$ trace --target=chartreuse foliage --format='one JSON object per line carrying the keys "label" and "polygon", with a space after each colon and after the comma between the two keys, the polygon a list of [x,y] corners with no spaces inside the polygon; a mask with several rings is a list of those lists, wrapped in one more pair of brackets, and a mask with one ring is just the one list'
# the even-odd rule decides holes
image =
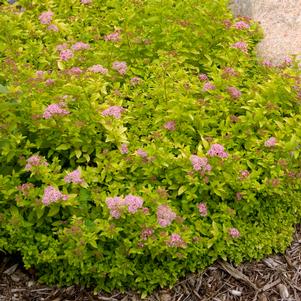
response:
{"label": "chartreuse foliage", "polygon": [[13,5],[0,5],[0,117],[0,249],[9,252],[20,252],[26,268],[34,267],[43,282],[65,285],[77,283],[109,291],[113,289],[133,289],[147,294],[157,287],[171,285],[186,273],[203,269],[219,258],[226,259],[239,263],[243,260],[258,259],[274,251],[282,253],[291,241],[293,226],[300,219],[300,140],[301,136],[300,85],[297,66],[287,61],[279,67],[259,63],[253,49],[262,36],[258,26],[250,20],[233,19],[224,0],[63,0],[21,0]]}

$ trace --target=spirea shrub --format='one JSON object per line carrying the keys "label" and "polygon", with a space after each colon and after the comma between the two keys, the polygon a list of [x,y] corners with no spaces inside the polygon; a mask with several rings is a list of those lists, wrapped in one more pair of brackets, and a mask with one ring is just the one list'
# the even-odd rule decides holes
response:
{"label": "spirea shrub", "polygon": [[0,250],[11,253],[20,252],[26,268],[34,268],[42,282],[62,285],[79,284],[109,291],[116,289],[133,289],[147,294],[158,286],[167,287],[189,272],[199,271],[220,258],[238,263],[244,260],[258,259],[272,252],[283,252],[291,240],[294,224],[300,220],[300,193],[301,83],[296,62],[288,59],[278,66],[256,59],[254,48],[262,36],[260,28],[250,19],[233,17],[227,9],[227,1],[219,0],[106,0],[100,1],[60,0],[21,0],[13,5],[0,5],[0,117]]}

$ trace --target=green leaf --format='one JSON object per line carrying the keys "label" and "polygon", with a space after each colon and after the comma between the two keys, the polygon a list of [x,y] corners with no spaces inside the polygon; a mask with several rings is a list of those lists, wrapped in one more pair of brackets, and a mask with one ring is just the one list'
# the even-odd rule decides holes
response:
{"label": "green leaf", "polygon": [[1,94],[5,94],[8,93],[8,89],[6,88],[7,87],[0,84],[0,92]]}
{"label": "green leaf", "polygon": [[69,144],[63,144],[59,145],[56,149],[57,150],[67,150],[71,147],[70,146]]}
{"label": "green leaf", "polygon": [[51,206],[49,212],[48,211],[48,216],[51,217],[58,214],[60,210],[60,206],[55,204]]}
{"label": "green leaf", "polygon": [[81,157],[82,151],[80,150],[75,150],[74,152],[77,158],[79,159]]}
{"label": "green leaf", "polygon": [[185,186],[181,186],[178,191],[178,195],[180,195],[184,193],[187,189],[187,187]]}

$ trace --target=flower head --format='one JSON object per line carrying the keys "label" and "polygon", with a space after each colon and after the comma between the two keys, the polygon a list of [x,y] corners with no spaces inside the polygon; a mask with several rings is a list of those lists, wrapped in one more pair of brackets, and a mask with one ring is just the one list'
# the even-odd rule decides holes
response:
{"label": "flower head", "polygon": [[25,183],[19,186],[17,186],[17,189],[23,193],[23,195],[27,196],[29,193],[30,189],[31,189],[35,186],[31,183]]}
{"label": "flower head", "polygon": [[82,50],[86,50],[90,48],[90,45],[83,42],[76,42],[75,44],[71,46],[72,50],[77,51]]}
{"label": "flower head", "polygon": [[106,204],[107,206],[110,210],[110,214],[113,218],[118,219],[121,215],[121,211],[123,204],[124,206],[124,201],[122,198],[118,197],[110,197],[106,199]]}
{"label": "flower head", "polygon": [[190,160],[192,164],[195,171],[199,171],[203,174],[208,171],[211,171],[211,166],[208,162],[208,159],[205,157],[200,157],[196,155],[191,155],[190,158]]}
{"label": "flower head", "polygon": [[81,179],[81,174],[80,170],[75,170],[69,173],[64,177],[64,181],[67,183],[69,183],[80,184],[84,182],[82,178]]}
{"label": "flower head", "polygon": [[240,171],[240,179],[242,180],[248,177],[250,173],[249,172],[248,170],[244,170]]}
{"label": "flower head", "polygon": [[55,80],[53,79],[47,79],[45,82],[46,85],[49,86],[55,83]]}
{"label": "flower head", "polygon": [[46,28],[51,31],[58,32],[59,31],[58,27],[54,24],[51,24]]}
{"label": "flower head", "polygon": [[216,88],[215,85],[209,82],[206,82],[203,86],[203,92],[210,91],[210,90],[214,90]]}
{"label": "flower head", "polygon": [[33,155],[27,159],[26,163],[27,163],[25,167],[26,170],[31,170],[33,166],[34,167],[43,166],[48,166],[48,164],[44,158],[38,155]]}
{"label": "flower head", "polygon": [[227,19],[223,21],[223,23],[226,29],[229,29],[230,28],[232,24],[231,20]]}
{"label": "flower head", "polygon": [[240,90],[235,87],[231,87],[233,86],[229,87],[228,87],[227,91],[231,96],[232,98],[236,99],[240,98],[241,94],[242,94]]}
{"label": "flower head", "polygon": [[208,80],[208,76],[206,74],[202,73],[198,75],[198,77],[200,81],[207,81]]}
{"label": "flower head", "polygon": [[197,207],[198,207],[200,215],[203,216],[207,216],[208,212],[207,207],[205,203],[199,203]]}
{"label": "flower head", "polygon": [[275,137],[273,137],[269,138],[269,139],[265,141],[264,146],[267,147],[271,147],[276,146],[274,145],[278,142],[277,141]]}
{"label": "flower head", "polygon": [[238,229],[234,228],[230,228],[229,230],[229,234],[232,238],[236,238],[240,237],[240,233]]}
{"label": "flower head", "polygon": [[227,78],[237,76],[237,72],[231,67],[225,67],[223,70],[222,76],[225,78]]}
{"label": "flower head", "polygon": [[123,154],[127,154],[128,152],[128,148],[127,144],[122,144],[120,150],[121,153]]}
{"label": "flower head", "polygon": [[274,66],[272,61],[270,60],[266,60],[268,59],[265,60],[262,62],[263,66],[267,67],[268,68],[273,67]]}
{"label": "flower head", "polygon": [[136,152],[137,155],[143,158],[147,158],[148,155],[147,152],[143,151],[145,150],[140,149],[139,148]]}
{"label": "flower head", "polygon": [[47,74],[47,72],[46,71],[38,70],[37,70],[35,74],[36,76],[40,78]]}
{"label": "flower head", "polygon": [[60,44],[56,46],[56,50],[60,52],[63,50],[66,50],[68,47],[69,46],[65,43],[61,44]]}
{"label": "flower head", "polygon": [[157,220],[160,226],[165,227],[171,224],[172,222],[176,217],[177,216],[176,213],[172,211],[169,207],[170,206],[164,205],[160,205],[157,210]]}
{"label": "flower head", "polygon": [[54,202],[56,202],[60,200],[67,200],[68,198],[68,196],[63,194],[57,189],[52,186],[49,186],[45,188],[43,198],[42,197],[42,202],[44,205],[48,205]]}
{"label": "flower head", "polygon": [[232,48],[235,48],[240,50],[245,53],[249,52],[248,51],[248,45],[247,43],[243,41],[238,41],[240,42],[235,42],[237,43],[232,44]]}
{"label": "flower head", "polygon": [[52,20],[52,18],[54,14],[52,11],[45,11],[47,12],[43,12],[39,17],[39,21],[40,19],[41,24],[50,24]]}
{"label": "flower head", "polygon": [[117,119],[121,118],[121,114],[124,110],[125,109],[120,106],[112,106],[102,112],[102,115],[105,116],[111,116],[116,118]]}
{"label": "flower head", "polygon": [[73,50],[67,49],[65,49],[61,51],[60,54],[60,59],[64,61],[67,61],[73,57],[74,55],[72,51]]}
{"label": "flower head", "polygon": [[184,247],[185,245],[185,243],[179,234],[173,233],[172,233],[167,243],[169,245],[167,246],[174,247]]}
{"label": "flower head", "polygon": [[104,36],[104,39],[105,41],[118,42],[121,40],[120,34],[120,30],[117,30],[114,32]]}
{"label": "flower head", "polygon": [[250,27],[251,26],[247,23],[243,21],[239,21],[235,23],[234,26],[235,28],[241,30],[245,29],[249,29]]}
{"label": "flower head", "polygon": [[208,155],[212,157],[216,156],[222,158],[226,158],[228,157],[228,153],[224,151],[224,147],[222,145],[218,144],[213,144],[207,153]]}
{"label": "flower head", "polygon": [[175,131],[176,129],[176,122],[172,120],[173,121],[169,121],[164,124],[164,128],[170,131]]}
{"label": "flower head", "polygon": [[141,81],[142,80],[138,77],[133,77],[132,79],[131,77],[130,84],[131,86],[135,86],[139,84]]}
{"label": "flower head", "polygon": [[67,71],[68,74],[71,75],[79,75],[83,73],[83,70],[81,68],[77,67],[73,67],[68,70]]}
{"label": "flower head", "polygon": [[127,70],[127,66],[126,62],[122,62],[116,61],[114,62],[113,63],[112,68],[118,72],[119,74],[123,75],[125,74]]}
{"label": "flower head", "polygon": [[143,207],[143,199],[137,196],[131,195],[127,195],[124,200],[124,204],[128,207],[128,211],[131,213],[133,213],[137,212],[138,209]]}
{"label": "flower head", "polygon": [[141,234],[141,238],[142,240],[146,240],[151,236],[153,235],[154,231],[152,228],[146,228],[142,230]]}
{"label": "flower head", "polygon": [[70,112],[64,109],[63,109],[61,104],[50,104],[45,110],[43,114],[43,118],[48,119],[49,119],[54,116],[64,116],[69,114]]}
{"label": "flower head", "polygon": [[81,0],[81,3],[84,4],[91,4],[92,2],[92,0]]}
{"label": "flower head", "polygon": [[90,67],[89,66],[88,71],[95,73],[100,73],[106,75],[108,73],[108,69],[103,67],[104,66],[98,65],[94,65]]}

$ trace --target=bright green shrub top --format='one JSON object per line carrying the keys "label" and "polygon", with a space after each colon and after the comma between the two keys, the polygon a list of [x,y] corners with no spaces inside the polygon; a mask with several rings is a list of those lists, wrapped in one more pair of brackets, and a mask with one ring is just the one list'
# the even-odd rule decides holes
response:
{"label": "bright green shrub top", "polygon": [[146,293],[157,287],[170,285],[187,272],[200,270],[219,258],[240,262],[247,259],[257,259],[274,251],[284,251],[291,239],[294,224],[300,218],[300,110],[301,88],[296,65],[288,60],[277,68],[266,62],[262,64],[256,59],[254,48],[261,36],[258,26],[249,19],[233,19],[224,0],[91,0],[37,1],[22,0],[15,4],[0,6],[0,112],[1,116],[0,135],[0,249],[10,252],[20,252],[27,268],[34,267],[42,281],[64,285],[78,283],[106,290],[131,288]]}

